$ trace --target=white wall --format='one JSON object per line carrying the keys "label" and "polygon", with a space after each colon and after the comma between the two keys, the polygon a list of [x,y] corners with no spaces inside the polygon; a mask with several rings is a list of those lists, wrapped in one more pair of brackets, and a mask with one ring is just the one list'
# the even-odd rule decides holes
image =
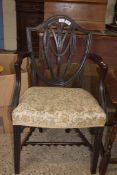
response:
{"label": "white wall", "polygon": [[3,0],[3,17],[4,33],[4,49],[7,50],[16,50],[17,43],[16,42],[16,15],[15,4],[15,0]]}

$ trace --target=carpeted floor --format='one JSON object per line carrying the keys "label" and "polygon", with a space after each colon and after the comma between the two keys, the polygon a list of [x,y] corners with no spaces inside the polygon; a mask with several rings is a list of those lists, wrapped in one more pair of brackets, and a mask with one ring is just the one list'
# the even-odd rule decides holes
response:
{"label": "carpeted floor", "polygon": [[[49,147],[45,146],[28,146],[23,148],[21,155],[21,175],[90,175],[90,154],[89,149],[83,146],[78,147],[76,146],[56,146],[58,147],[52,146]],[[0,175],[13,175],[13,152],[12,135],[2,134],[0,134]],[[75,140],[76,142],[77,134],[73,131],[69,134],[59,130],[51,130],[53,131],[48,130],[41,134],[37,134],[37,130],[33,133],[32,138],[32,140],[35,140],[38,136],[40,141],[41,139],[48,140],[52,141],[52,138],[56,140],[57,141],[61,139],[62,140],[66,141],[71,140]],[[117,175],[117,165],[109,165],[108,171],[107,175]],[[117,143],[114,147],[113,155],[116,154],[117,156],[117,150],[114,148],[117,148]],[[89,137],[86,130],[83,130],[87,135]],[[96,174],[97,175],[98,175],[98,170]]]}

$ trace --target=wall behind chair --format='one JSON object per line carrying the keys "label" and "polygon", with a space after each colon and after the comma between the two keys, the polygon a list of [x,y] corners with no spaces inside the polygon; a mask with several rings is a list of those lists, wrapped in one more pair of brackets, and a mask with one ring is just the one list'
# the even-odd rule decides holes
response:
{"label": "wall behind chair", "polygon": [[2,0],[0,0],[0,49],[3,49],[4,47],[4,40],[3,27],[3,15],[2,4]]}
{"label": "wall behind chair", "polygon": [[16,40],[16,13],[15,4],[15,0],[2,0],[3,14],[3,18],[4,34],[4,49],[7,50],[16,50],[16,45],[17,47]]}

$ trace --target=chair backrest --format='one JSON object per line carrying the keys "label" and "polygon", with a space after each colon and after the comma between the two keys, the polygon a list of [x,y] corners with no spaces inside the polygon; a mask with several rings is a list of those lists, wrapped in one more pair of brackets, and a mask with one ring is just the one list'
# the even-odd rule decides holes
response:
{"label": "chair backrest", "polygon": [[[39,25],[35,27],[27,27],[26,31],[27,33],[28,50],[30,54],[30,60],[32,72],[32,81],[33,85],[36,85],[35,77],[37,77],[42,80],[46,83],[52,86],[66,86],[72,82],[77,76],[79,76],[82,71],[84,66],[87,59],[87,56],[89,52],[91,43],[91,32],[85,29],[81,28],[75,21],[68,17],[63,15],[58,15],[50,18],[46,21]],[[35,47],[33,44],[32,40],[33,32],[36,32],[36,34],[38,38],[39,45],[38,52],[39,50],[39,55],[38,57],[35,53]],[[67,75],[71,66],[73,63],[77,63],[74,70],[72,75],[68,76]],[[83,42],[80,42],[82,38]],[[82,49],[82,55],[80,52]],[[45,72],[43,71],[45,68]]]}

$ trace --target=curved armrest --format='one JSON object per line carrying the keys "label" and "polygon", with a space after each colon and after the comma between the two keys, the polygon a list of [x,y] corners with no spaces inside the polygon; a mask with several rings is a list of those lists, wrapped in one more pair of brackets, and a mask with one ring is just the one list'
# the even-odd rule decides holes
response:
{"label": "curved armrest", "polygon": [[106,113],[106,108],[107,110],[106,105],[106,101],[105,88],[106,90],[105,85],[105,80],[108,69],[107,63],[106,65],[103,60],[100,56],[93,53],[89,53],[88,55],[88,59],[89,59],[95,63],[96,64],[97,64],[100,69],[98,69],[98,72],[100,76],[99,92],[99,97],[101,106],[102,106]]}
{"label": "curved armrest", "polygon": [[19,54],[18,52],[18,57],[14,65],[15,69],[16,79],[15,89],[14,90],[12,102],[11,104],[12,110],[18,105],[19,101],[20,92],[21,86],[21,66],[24,58],[28,57],[29,55],[30,57],[30,54],[25,52],[26,53],[21,52]]}
{"label": "curved armrest", "polygon": [[31,56],[30,55],[30,53],[28,52],[19,52],[18,55],[17,61],[15,63],[15,68],[17,66],[21,66],[22,63],[24,58]]}
{"label": "curved armrest", "polygon": [[88,59],[89,59],[99,66],[102,70],[107,71],[108,69],[108,68],[107,64],[105,64],[102,58],[103,57],[101,57],[98,55],[93,53],[89,53],[88,55]]}

